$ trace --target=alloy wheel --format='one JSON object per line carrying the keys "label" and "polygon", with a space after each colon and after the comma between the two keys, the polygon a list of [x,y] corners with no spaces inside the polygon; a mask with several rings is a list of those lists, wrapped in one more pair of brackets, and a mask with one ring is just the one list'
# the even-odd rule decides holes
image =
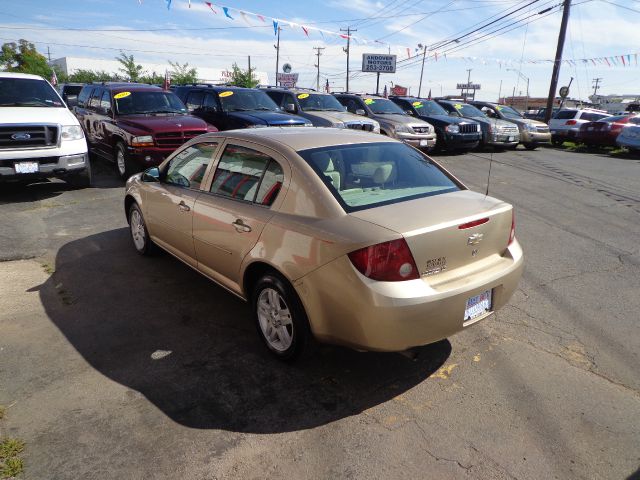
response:
{"label": "alloy wheel", "polygon": [[270,288],[266,288],[261,291],[257,301],[257,314],[261,331],[269,346],[274,350],[280,352],[286,351],[291,345],[293,341],[293,325],[291,313],[284,299],[277,290]]}

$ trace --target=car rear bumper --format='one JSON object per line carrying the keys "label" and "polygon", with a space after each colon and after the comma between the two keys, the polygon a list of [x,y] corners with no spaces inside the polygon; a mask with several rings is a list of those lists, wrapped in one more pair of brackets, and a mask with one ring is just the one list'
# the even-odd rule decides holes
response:
{"label": "car rear bumper", "polygon": [[[0,181],[9,181],[30,180],[43,178],[62,177],[79,173],[86,169],[88,162],[88,154],[86,152],[70,155],[45,157],[25,158],[17,159],[13,160],[5,159],[0,160]],[[17,163],[37,163],[37,171],[28,173],[18,173]]]}
{"label": "car rear bumper", "polygon": [[[516,289],[523,270],[523,252],[516,240],[502,257],[497,255],[487,261],[479,271],[460,278],[438,283],[436,276],[404,282],[380,282],[371,280],[361,275],[352,265],[346,256],[337,259],[296,281],[294,285],[305,307],[313,333],[320,341],[346,345],[356,349],[380,351],[398,351],[435,342],[448,337],[488,317],[505,305]],[[493,294],[492,307],[490,311],[467,322],[463,319],[467,300],[487,290],[491,290]]]}

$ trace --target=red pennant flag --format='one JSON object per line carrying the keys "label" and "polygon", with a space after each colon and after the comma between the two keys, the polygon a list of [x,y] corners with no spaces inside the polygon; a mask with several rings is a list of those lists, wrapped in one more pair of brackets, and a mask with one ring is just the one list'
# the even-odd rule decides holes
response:
{"label": "red pennant flag", "polygon": [[620,57],[622,61],[624,66],[626,66],[626,64],[625,60],[624,55],[620,55],[622,56]]}
{"label": "red pennant flag", "polygon": [[211,10],[214,14],[217,14],[217,11],[213,9],[212,3],[210,2],[204,2]]}
{"label": "red pennant flag", "polygon": [[308,29],[304,26],[301,25],[301,27],[303,30],[306,36],[308,37],[309,35]]}
{"label": "red pennant flag", "polygon": [[348,35],[344,34],[340,34],[340,37],[344,39],[348,39],[349,37]]}
{"label": "red pennant flag", "polygon": [[261,15],[257,15],[258,18],[263,22],[265,22],[265,18]]}
{"label": "red pennant flag", "polygon": [[605,57],[604,59],[608,66],[610,67],[611,65],[608,59]]}

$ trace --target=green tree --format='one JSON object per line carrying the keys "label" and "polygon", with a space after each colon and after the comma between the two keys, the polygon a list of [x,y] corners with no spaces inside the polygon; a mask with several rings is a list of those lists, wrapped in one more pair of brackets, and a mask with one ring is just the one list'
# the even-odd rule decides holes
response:
{"label": "green tree", "polygon": [[144,74],[143,67],[135,62],[133,55],[127,55],[125,52],[121,51],[119,56],[114,58],[123,66],[118,70],[126,76],[126,78],[133,82],[138,82]]}
{"label": "green tree", "polygon": [[188,63],[181,65],[177,62],[168,61],[172,68],[171,71],[171,83],[176,84],[180,84],[197,83],[198,79],[197,68],[190,68]]}
{"label": "green tree", "polygon": [[50,78],[53,69],[47,63],[46,57],[37,52],[34,44],[24,39],[20,39],[17,44],[14,42],[4,43],[0,51],[0,66],[4,70],[8,71],[40,75],[46,78]]}
{"label": "green tree", "polygon": [[117,74],[110,73],[105,71],[95,71],[91,70],[79,69],[72,74],[68,76],[68,81],[72,82],[85,83],[108,81],[120,80]]}
{"label": "green tree", "polygon": [[255,69],[247,70],[241,70],[235,62],[232,67],[231,78],[231,85],[249,88],[253,88],[258,85],[259,81],[254,74]]}
{"label": "green tree", "polygon": [[161,75],[155,72],[151,72],[151,73],[144,75],[140,77],[139,81],[143,83],[154,84],[163,84],[164,80],[164,75]]}

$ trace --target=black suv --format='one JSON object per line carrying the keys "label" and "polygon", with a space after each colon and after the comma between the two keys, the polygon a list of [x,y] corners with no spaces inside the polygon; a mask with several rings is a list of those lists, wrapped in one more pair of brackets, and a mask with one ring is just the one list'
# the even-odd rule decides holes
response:
{"label": "black suv", "polygon": [[201,118],[221,130],[227,130],[245,128],[271,126],[311,126],[310,122],[299,116],[290,114],[282,111],[262,90],[228,86],[197,85],[173,86],[172,91],[185,103],[190,113]]}
{"label": "black suv", "polygon": [[58,90],[66,104],[69,109],[73,109],[73,108],[77,103],[77,97],[84,85],[83,83],[63,83],[58,86]]}
{"label": "black suv", "polygon": [[456,117],[452,117],[435,101],[421,98],[405,96],[393,96],[388,97],[397,104],[408,114],[426,121],[435,127],[437,137],[437,141],[436,145],[438,149],[457,150],[470,150],[477,147],[482,137],[480,124],[474,121]]}

